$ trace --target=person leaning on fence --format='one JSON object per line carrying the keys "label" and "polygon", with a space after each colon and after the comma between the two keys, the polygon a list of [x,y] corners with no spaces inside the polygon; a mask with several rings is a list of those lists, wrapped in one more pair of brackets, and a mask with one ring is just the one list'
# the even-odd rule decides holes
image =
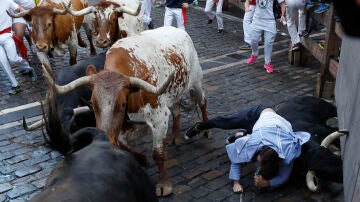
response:
{"label": "person leaning on fence", "polygon": [[173,19],[175,16],[177,23],[177,27],[185,30],[185,20],[183,12],[183,8],[185,9],[194,1],[192,0],[166,0],[165,5],[164,25],[165,26],[171,26],[172,24]]}
{"label": "person leaning on fence", "polygon": [[239,181],[240,177],[241,165],[246,162],[257,161],[260,166],[254,176],[254,182],[257,187],[271,189],[275,188],[285,183],[288,179],[291,173],[295,159],[301,155],[301,146],[310,140],[310,134],[306,132],[294,132],[290,123],[285,119],[279,115],[267,105],[256,105],[256,106],[243,110],[231,116],[223,117],[216,117],[207,121],[197,123],[188,130],[184,136],[187,139],[191,138],[201,131],[208,130],[212,128],[231,129],[237,129],[241,128],[251,133],[250,135],[242,136],[226,146],[227,154],[231,162],[230,168],[229,177],[233,182],[233,192],[243,192],[243,188]]}
{"label": "person leaning on fence", "polygon": [[[252,52],[250,58],[248,58],[247,63],[249,65],[254,63],[258,56],[259,51],[258,48],[258,43],[261,37],[262,32],[264,32],[264,48],[265,62],[264,67],[268,73],[273,73],[273,67],[271,63],[271,58],[273,46],[277,32],[275,19],[273,10],[273,6],[274,0],[257,0],[256,8],[254,13],[253,20],[251,26],[252,31],[251,32],[251,46]],[[285,10],[286,6],[284,0],[275,0],[280,4],[281,8],[281,21],[285,21]]]}
{"label": "person leaning on fence", "polygon": [[8,94],[16,94],[20,89],[20,85],[16,79],[11,67],[10,63],[17,65],[21,68],[29,69],[29,71],[33,72],[33,81],[36,80],[36,74],[27,61],[23,58],[18,55],[16,51],[16,47],[11,30],[12,22],[12,18],[5,12],[10,10],[21,11],[25,10],[20,6],[11,0],[0,0],[0,17],[1,15],[0,22],[0,64],[8,76],[11,82],[12,87]]}
{"label": "person leaning on fence", "polygon": [[[308,35],[308,34],[306,30],[306,1],[308,0],[285,0],[286,4],[286,19],[288,31],[291,38],[292,46],[292,50],[294,51],[299,50],[299,49],[301,45],[300,41],[300,37],[304,37]],[[295,22],[297,17],[299,18],[298,26],[298,30],[296,27],[296,23]]]}
{"label": "person leaning on fence", "polygon": [[[216,17],[218,28],[218,33],[222,33],[224,29],[222,14],[222,12],[223,0],[206,0],[205,10],[204,10],[208,17],[208,24],[211,24],[213,21],[215,17]],[[212,10],[212,9],[215,4],[215,14]]]}

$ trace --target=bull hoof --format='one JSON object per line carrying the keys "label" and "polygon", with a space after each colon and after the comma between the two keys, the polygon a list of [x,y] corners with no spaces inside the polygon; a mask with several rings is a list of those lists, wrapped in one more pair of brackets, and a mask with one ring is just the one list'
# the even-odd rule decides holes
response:
{"label": "bull hoof", "polygon": [[90,51],[92,52],[90,54],[93,56],[97,55],[97,51],[95,49]]}
{"label": "bull hoof", "polygon": [[180,145],[181,143],[181,139],[182,138],[178,137],[174,139],[173,140],[173,144],[176,145]]}
{"label": "bull hoof", "polygon": [[203,136],[209,139],[213,138],[212,137],[212,134],[210,130],[207,130],[203,132]]}
{"label": "bull hoof", "polygon": [[82,42],[79,41],[78,45],[83,48],[87,47],[87,44],[85,42],[81,41]]}
{"label": "bull hoof", "polygon": [[163,183],[160,183],[160,182],[156,184],[156,195],[159,197],[167,196],[171,194],[173,190],[173,186],[171,182],[167,181]]}

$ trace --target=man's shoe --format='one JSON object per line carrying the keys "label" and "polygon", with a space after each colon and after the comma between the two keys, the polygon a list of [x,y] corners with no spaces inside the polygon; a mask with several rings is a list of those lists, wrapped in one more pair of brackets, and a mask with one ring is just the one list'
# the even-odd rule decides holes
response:
{"label": "man's shoe", "polygon": [[209,19],[207,23],[208,24],[210,24],[214,21],[211,19]]}
{"label": "man's shoe", "polygon": [[197,123],[196,123],[188,129],[184,135],[184,137],[186,140],[190,139],[198,134],[200,131],[201,130],[197,129],[197,127],[199,123],[198,121]]}
{"label": "man's shoe", "polygon": [[238,48],[241,50],[251,50],[251,45],[245,42],[245,43]]}
{"label": "man's shoe", "polygon": [[148,26],[148,29],[151,29],[149,30],[154,29],[154,25],[152,21],[151,20]]}
{"label": "man's shoe", "polygon": [[251,65],[250,64],[254,63],[254,62],[257,58],[258,57],[251,54],[250,58],[248,58],[247,63],[247,64]]}
{"label": "man's shoe", "polygon": [[330,5],[325,3],[322,3],[319,7],[314,10],[315,13],[322,13],[326,11],[330,8]]}
{"label": "man's shoe", "polygon": [[223,31],[223,29],[218,29],[218,33],[222,33]]}
{"label": "man's shoe", "polygon": [[17,87],[12,87],[11,90],[10,90],[7,92],[11,95],[14,95],[18,93],[21,89],[20,85],[15,86]]}
{"label": "man's shoe", "polygon": [[31,72],[31,68],[28,68],[23,67],[19,68],[18,72],[23,75],[25,75]]}
{"label": "man's shoe", "polygon": [[240,131],[234,134],[227,137],[225,143],[228,144],[234,143],[236,140],[237,139],[243,137],[247,135],[247,133],[246,129],[240,129]]}
{"label": "man's shoe", "polygon": [[264,65],[264,67],[268,73],[272,73],[273,71],[273,65],[272,67],[271,63],[268,63]]}
{"label": "man's shoe", "polygon": [[301,44],[299,43],[297,43],[292,46],[292,51],[296,51],[300,50]]}
{"label": "man's shoe", "polygon": [[309,35],[309,33],[305,30],[303,31],[299,34],[299,37],[305,37]]}

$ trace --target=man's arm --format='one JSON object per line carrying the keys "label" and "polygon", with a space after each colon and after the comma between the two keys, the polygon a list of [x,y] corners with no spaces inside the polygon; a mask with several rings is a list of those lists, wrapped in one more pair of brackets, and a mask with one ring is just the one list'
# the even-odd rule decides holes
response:
{"label": "man's arm", "polygon": [[291,173],[293,166],[294,162],[289,163],[291,164],[285,164],[283,161],[280,165],[278,175],[273,178],[269,180],[270,186],[272,189],[277,187],[285,183],[288,179]]}
{"label": "man's arm", "polygon": [[250,7],[250,3],[249,2],[250,0],[246,0],[244,4],[245,12],[247,12],[251,9],[248,7]]}
{"label": "man's arm", "polygon": [[281,21],[284,22],[285,20],[286,5],[285,1],[283,1],[280,3],[281,11]]}

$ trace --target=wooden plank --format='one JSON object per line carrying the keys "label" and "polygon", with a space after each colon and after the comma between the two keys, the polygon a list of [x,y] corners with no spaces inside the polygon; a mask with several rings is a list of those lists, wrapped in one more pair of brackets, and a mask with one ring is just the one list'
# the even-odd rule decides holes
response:
{"label": "wooden plank", "polygon": [[335,32],[340,39],[343,37],[343,29],[342,25],[338,22],[336,22],[335,25]]}
{"label": "wooden plank", "polygon": [[228,0],[228,2],[242,9],[243,10],[245,10],[244,4],[245,3],[241,2],[241,0]]}
{"label": "wooden plank", "polygon": [[328,17],[331,16],[329,11],[326,12],[320,13],[312,13],[314,12],[309,13],[317,22],[325,26],[328,25],[329,22],[328,22],[330,18]]}
{"label": "wooden plank", "polygon": [[[324,52],[319,46],[317,41],[310,37],[302,37],[301,40],[302,45],[320,62],[321,63],[323,62]],[[321,34],[324,35],[324,33]]]}
{"label": "wooden plank", "polygon": [[332,58],[330,58],[329,66],[329,70],[331,74],[335,79],[337,74],[338,69],[338,65],[339,65],[338,61]]}

